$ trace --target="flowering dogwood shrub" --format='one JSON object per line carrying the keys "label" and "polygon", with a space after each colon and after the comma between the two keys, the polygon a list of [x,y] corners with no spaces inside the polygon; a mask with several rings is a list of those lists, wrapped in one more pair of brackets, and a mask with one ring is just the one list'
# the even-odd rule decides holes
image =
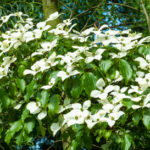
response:
{"label": "flowering dogwood shrub", "polygon": [[142,38],[142,33],[132,33],[131,30],[118,31],[109,29],[108,25],[104,25],[97,29],[92,27],[81,32],[76,31],[73,29],[76,24],[72,24],[72,20],[68,19],[59,24],[54,28],[47,24],[48,21],[55,19],[60,16],[57,12],[53,14],[45,21],[34,24],[32,18],[20,13],[11,14],[0,18],[1,26],[7,23],[12,16],[17,20],[13,27],[8,27],[7,31],[0,34],[0,110],[1,114],[0,127],[0,136],[7,144],[14,143],[19,145],[32,143],[32,137],[43,136],[50,136],[48,135],[58,136],[69,143],[68,145],[72,150],[83,148],[92,149],[95,144],[103,149],[122,149],[127,150],[130,148],[134,149],[137,147],[148,146],[145,139],[149,139],[150,121],[150,51],[150,37]]}

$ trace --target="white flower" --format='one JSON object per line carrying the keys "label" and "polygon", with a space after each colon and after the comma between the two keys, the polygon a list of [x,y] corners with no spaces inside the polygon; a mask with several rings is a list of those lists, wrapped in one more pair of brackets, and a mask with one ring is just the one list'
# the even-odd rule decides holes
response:
{"label": "white flower", "polygon": [[14,109],[19,110],[21,107],[23,103],[23,101],[19,102],[16,106],[15,104]]}
{"label": "white flower", "polygon": [[119,103],[125,98],[130,98],[130,96],[126,95],[125,92],[127,91],[128,87],[125,87],[121,88],[118,86],[114,86],[114,91],[110,93],[110,94],[114,96],[112,103],[114,104]]}
{"label": "white flower", "polygon": [[46,111],[42,111],[40,107],[41,106],[40,102],[36,102],[32,101],[33,102],[29,102],[26,106],[26,107],[30,112],[32,114],[38,114],[37,118],[40,120],[44,119],[47,115],[47,112]]}
{"label": "white flower", "polygon": [[72,48],[77,49],[78,52],[79,50],[79,54],[80,53],[84,52],[90,49],[90,47],[82,46],[72,46]]}
{"label": "white flower", "polygon": [[106,116],[106,111],[105,111],[102,109],[98,111],[98,112],[91,116],[91,118],[92,118],[94,123],[96,123],[94,125],[101,122],[104,122],[105,114]]}
{"label": "white flower", "polygon": [[137,76],[141,78],[144,77],[145,73],[141,71],[137,71],[136,74]]}
{"label": "white flower", "polygon": [[58,113],[61,113],[68,109],[72,108],[72,104],[71,104],[64,106],[65,105],[61,106],[60,107]]}
{"label": "white flower", "polygon": [[106,86],[104,90],[105,83],[103,79],[101,78],[97,81],[96,85],[99,90],[93,90],[91,93],[91,97],[96,98],[102,99],[106,99],[108,95],[108,93],[109,93],[115,89],[115,86],[111,85],[108,85],[107,88]]}
{"label": "white flower", "polygon": [[32,114],[36,114],[40,112],[41,111],[40,104],[39,102],[29,102],[26,107],[30,112]]}
{"label": "white flower", "polygon": [[56,48],[57,43],[57,39],[53,40],[55,41],[49,42],[45,42],[41,43],[41,45],[42,49],[38,49],[38,51],[31,54],[33,55],[31,55],[32,57],[38,55],[42,55],[46,52],[51,51],[55,46]]}
{"label": "white flower", "polygon": [[52,78],[50,82],[49,81],[48,85],[42,86],[41,89],[43,89],[47,90],[53,87],[55,83],[55,78]]}
{"label": "white flower", "polygon": [[0,20],[4,23],[6,23],[9,19],[11,16],[15,16],[15,14],[9,14],[8,16],[4,16],[0,18]]}
{"label": "white flower", "polygon": [[144,102],[140,102],[139,106],[137,103],[136,105],[132,105],[132,108],[135,109],[143,108],[147,107],[145,108],[150,108],[150,102],[149,104],[150,100],[150,94],[148,94],[144,100],[142,101]]}
{"label": "white flower", "polygon": [[37,29],[36,29],[32,31],[29,31],[25,33],[23,39],[24,37],[24,41],[28,42],[34,40],[34,39],[38,39],[41,38],[43,30]]}
{"label": "white flower", "polygon": [[44,42],[41,44],[41,48],[42,47],[44,51],[49,51],[54,47],[55,47],[57,43],[57,39],[53,40],[55,41],[49,42]]}
{"label": "white flower", "polygon": [[63,20],[63,23],[67,26],[71,25],[72,23],[72,19],[65,19],[67,20]]}
{"label": "white flower", "polygon": [[106,121],[111,128],[115,123],[116,121],[117,120],[125,113],[121,111],[117,111],[119,112],[114,112],[109,114],[109,118],[107,119],[106,120]]}
{"label": "white flower", "polygon": [[49,66],[48,62],[45,61],[45,59],[42,59],[38,61],[31,66],[31,70],[26,69],[24,72],[24,75],[30,74],[34,75],[38,73],[38,72],[42,72],[45,71],[45,70],[50,68],[50,64]]}
{"label": "white flower", "polygon": [[3,61],[0,65],[0,79],[4,77],[5,75],[6,77],[9,71],[9,68],[11,64],[12,63],[16,61],[16,57],[12,56],[13,57],[6,56],[8,57],[4,57],[3,60]]}
{"label": "white flower", "polygon": [[115,77],[112,79],[108,78],[108,81],[112,81],[112,83],[115,83],[121,81],[123,78],[119,71],[117,69],[115,72]]}
{"label": "white flower", "polygon": [[112,58],[121,58],[125,57],[128,53],[129,52],[118,52],[117,54],[115,53],[109,53],[110,56],[112,56]]}
{"label": "white flower", "polygon": [[43,31],[48,30],[50,27],[50,25],[46,25],[46,24],[45,20],[44,22],[40,22],[37,24],[37,28]]}
{"label": "white flower", "polygon": [[59,16],[58,12],[54,12],[54,13],[50,15],[48,19],[47,18],[46,22],[57,19],[60,15]]}
{"label": "white flower", "polygon": [[24,39],[27,43],[28,42],[35,39],[35,37],[33,37],[33,32],[31,31],[29,31],[24,34]]}
{"label": "white flower", "polygon": [[131,89],[128,90],[129,95],[130,94],[136,92],[134,93],[142,94],[144,92],[138,87],[140,86],[135,86],[131,85]]}
{"label": "white flower", "polygon": [[146,69],[146,67],[148,64],[145,60],[144,58],[140,57],[136,58],[135,61],[138,61],[140,64],[139,68],[140,67],[142,69]]}
{"label": "white flower", "polygon": [[57,77],[61,77],[62,81],[63,81],[71,76],[73,76],[79,74],[80,72],[76,70],[70,70],[69,72],[61,71],[58,72]]}
{"label": "white flower", "polygon": [[150,36],[146,36],[148,37],[143,38],[139,41],[138,45],[140,45],[145,42],[150,42]]}
{"label": "white flower", "polygon": [[64,123],[67,123],[68,128],[69,127],[75,124],[83,124],[85,121],[88,115],[90,114],[88,110],[87,109],[91,106],[91,102],[92,101],[88,100],[84,102],[83,105],[82,107],[82,105],[78,103],[72,104],[72,106],[73,110],[72,110],[68,113],[64,115]]}
{"label": "white flower", "polygon": [[64,115],[64,122],[66,122],[68,126],[69,127],[75,124],[83,124],[84,123],[84,119],[83,112],[82,111],[77,109],[74,109],[72,110],[68,113]]}
{"label": "white flower", "polygon": [[81,36],[86,36],[93,32],[94,31],[94,27],[90,27],[92,28],[89,28],[85,30],[80,33]]}
{"label": "white flower", "polygon": [[55,61],[56,57],[56,53],[54,51],[48,58],[47,60],[46,58],[46,63],[47,63],[51,66],[56,66],[58,63],[58,61]]}
{"label": "white flower", "polygon": [[114,122],[120,118],[120,116],[121,116],[125,113],[121,111],[120,110],[120,109],[123,105],[121,103],[116,105],[108,104],[102,106],[104,107],[102,107],[104,111],[106,111],[108,114],[108,118],[106,118],[108,119],[104,118],[105,123],[106,121],[110,127],[111,127],[116,123]]}
{"label": "white flower", "polygon": [[47,111],[43,111],[39,113],[37,117],[40,121],[41,120],[44,119],[47,115]]}
{"label": "white flower", "polygon": [[96,59],[97,60],[99,60],[100,61],[102,57],[102,55],[101,57],[102,53],[106,50],[104,49],[98,49],[95,53],[87,51],[85,51],[86,58],[85,61],[87,63],[89,63]]}
{"label": "white flower", "polygon": [[146,55],[146,61],[144,58],[140,57],[136,58],[135,61],[138,61],[140,65],[139,67],[144,70],[149,69],[150,69],[150,54]]}
{"label": "white flower", "polygon": [[3,64],[2,62],[1,66],[5,66],[6,68],[10,67],[11,63],[15,62],[17,59],[17,58],[13,56],[14,57],[10,57],[8,56],[3,58]]}
{"label": "white flower", "polygon": [[61,61],[60,62],[62,66],[65,62],[67,66],[72,66],[72,64],[77,62],[82,59],[84,58],[78,55],[80,54],[80,53],[76,51],[74,52],[69,52],[66,54],[64,55],[66,56],[60,55],[58,55],[57,58],[61,58]]}
{"label": "white flower", "polygon": [[104,34],[100,33],[102,34],[98,34],[96,38],[95,43],[101,43],[105,46],[107,46],[111,43],[116,43],[117,41],[115,36],[114,35],[110,35]]}
{"label": "white flower", "polygon": [[139,85],[141,90],[143,91],[147,89],[150,85],[150,73],[148,73],[144,76],[146,77],[138,77],[135,79],[136,83],[137,81]]}
{"label": "white flower", "polygon": [[53,136],[55,136],[57,132],[61,129],[62,126],[59,125],[59,123],[52,123],[51,127],[49,128],[52,130],[53,134]]}

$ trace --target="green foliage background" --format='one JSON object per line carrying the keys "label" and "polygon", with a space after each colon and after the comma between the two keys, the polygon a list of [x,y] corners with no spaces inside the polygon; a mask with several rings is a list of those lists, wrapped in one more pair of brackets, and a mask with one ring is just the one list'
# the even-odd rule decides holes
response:
{"label": "green foliage background", "polygon": [[[142,32],[146,35],[148,35],[147,24],[141,8],[139,0],[133,1],[126,1],[126,4],[132,8],[124,6],[120,6],[121,2],[119,4],[112,4],[105,0],[100,2],[99,0],[86,1],[74,0],[63,0],[58,2],[58,5],[60,12],[65,14],[62,19],[72,17],[77,18],[73,21],[79,24],[76,28],[79,31],[92,26],[100,26],[107,23],[113,28],[118,29],[131,28],[136,31]],[[121,130],[121,136],[114,134],[111,138],[113,142],[113,140],[116,142],[108,143],[115,149],[113,150],[120,149],[128,150],[132,143],[133,147],[130,149],[142,149],[144,150],[149,148],[149,142],[150,138],[149,134],[143,125],[143,122],[149,131],[150,129],[150,112],[145,110],[141,112],[129,112],[134,115],[130,118],[126,115],[121,118],[121,123],[123,127]],[[0,0],[0,16],[6,15],[14,12],[21,11],[27,14],[34,19],[35,23],[44,20],[42,8],[42,2],[34,0],[30,1],[22,0],[18,1],[14,0]],[[15,84],[13,80],[9,82],[10,85],[9,94],[14,97],[17,92],[18,88],[23,95],[26,89],[25,101],[28,101],[37,85],[36,81],[31,78],[25,79],[28,81],[26,84],[22,78],[23,67],[31,64],[31,62],[22,61],[20,58],[19,66],[18,70],[16,70],[18,78]],[[84,126],[78,127],[73,127],[72,130],[79,136],[75,137],[73,134],[72,137],[76,140],[72,141],[72,144],[75,149],[83,136],[83,143],[80,144],[83,146],[88,147],[88,145],[83,145],[88,141],[90,141],[90,133],[88,129],[83,132]],[[85,92],[89,94],[94,87],[93,81],[95,83],[96,77],[92,73],[88,73],[84,75],[83,83],[83,87],[88,87]],[[95,135],[98,138],[94,142],[96,143],[100,141],[100,139],[103,144],[110,137],[112,130],[107,130],[105,125],[102,125],[100,132],[98,129]],[[124,76],[126,84],[131,78],[132,70],[130,66],[126,60],[123,60],[119,63],[121,69],[123,67],[127,69],[120,70]],[[20,121],[15,121],[11,126],[7,133],[6,139],[9,143],[10,137],[14,136],[21,128],[22,130],[22,125]],[[76,83],[81,79],[77,79],[73,81],[73,87],[66,87],[72,89],[69,94],[74,98],[78,98],[81,92],[82,88],[78,89]],[[7,96],[6,91],[0,88],[0,95],[2,99],[4,107],[7,108],[13,101]],[[35,121],[28,119],[24,126],[24,131],[25,129],[29,135],[35,126]],[[105,75],[111,67],[112,63],[109,60],[98,65]],[[44,125],[40,122],[39,123],[40,125],[37,130],[41,131],[41,137],[46,135],[44,126],[49,126],[51,124],[44,121]],[[10,109],[9,121],[18,119],[16,113]],[[23,122],[29,112],[25,111],[20,113],[21,118]],[[30,141],[32,137],[36,137],[38,133],[33,132],[32,135],[26,137],[26,142]],[[149,51],[150,47],[148,46],[142,46],[142,52]],[[34,50],[34,49],[38,47],[38,43],[33,43],[30,48]],[[44,97],[48,97],[47,93],[42,92],[39,96],[39,101],[43,95]],[[148,11],[150,8],[150,3],[145,0],[145,5]],[[130,109],[131,104],[128,100],[123,103]],[[125,132],[129,127],[132,132],[132,136]],[[108,145],[104,144],[102,149],[108,150]],[[19,139],[20,141],[22,135],[20,134],[17,138],[17,142],[20,143]],[[16,22],[12,20],[8,25],[9,26],[13,25]],[[89,88],[86,81],[88,79],[91,83]],[[22,51],[26,50],[27,46],[28,45],[24,45]],[[7,31],[7,26],[4,26],[2,30]],[[53,113],[56,110],[52,110],[51,106],[48,106]],[[3,118],[9,114],[2,114],[2,118]],[[119,20],[120,24],[117,24],[116,20]],[[129,122],[133,121],[134,126]],[[16,55],[20,56],[20,53],[16,53]],[[48,39],[52,37],[43,37]],[[4,142],[2,139],[1,141],[2,145]],[[40,79],[41,75],[36,78]],[[8,124],[6,124],[6,128],[8,128]],[[118,144],[123,143],[122,146]],[[105,15],[104,12],[108,12]],[[68,43],[64,44],[68,46]],[[58,99],[58,95],[54,95],[57,97]],[[133,143],[133,139],[134,137],[134,145]],[[88,143],[90,148],[90,144],[92,143]],[[118,1],[113,2],[118,3]],[[106,22],[106,17],[108,18]],[[44,107],[44,102],[42,101]],[[47,98],[45,98],[46,102]]]}

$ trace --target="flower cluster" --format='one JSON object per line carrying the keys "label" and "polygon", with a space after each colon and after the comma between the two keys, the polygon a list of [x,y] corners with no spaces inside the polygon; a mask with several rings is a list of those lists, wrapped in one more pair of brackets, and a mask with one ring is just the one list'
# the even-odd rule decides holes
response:
{"label": "flower cluster", "polygon": [[[5,100],[6,104],[0,103],[3,107],[2,111],[12,109],[18,112],[17,118],[22,118],[14,123],[20,127],[11,134],[11,128],[7,131],[5,140],[8,144],[16,132],[26,136],[33,130],[35,123],[35,117],[40,123],[40,128],[43,128],[41,123],[47,121],[54,136],[60,129],[67,130],[71,128],[75,125],[85,125],[89,130],[93,129],[105,122],[110,129],[118,123],[120,118],[131,112],[150,108],[150,95],[148,91],[150,87],[150,52],[147,50],[140,52],[140,49],[144,47],[145,43],[150,42],[150,37],[142,38],[142,33],[131,33],[131,30],[118,31],[110,29],[106,24],[97,29],[93,27],[80,32],[73,29],[77,25],[72,23],[72,19],[68,19],[59,24],[55,27],[51,27],[48,22],[59,17],[58,12],[54,12],[47,20],[34,25],[33,20],[27,16],[21,13],[12,14],[1,18],[1,26],[8,21],[12,17],[17,17],[19,18],[13,29],[10,29],[0,35],[0,81],[3,80],[0,89],[7,96],[0,96],[0,98]],[[4,91],[9,89],[8,95]],[[10,82],[3,77],[7,76]],[[23,129],[28,125],[29,129]],[[28,124],[28,119],[31,122]],[[22,123],[26,124],[24,127]],[[37,117],[32,116],[37,115]]]}

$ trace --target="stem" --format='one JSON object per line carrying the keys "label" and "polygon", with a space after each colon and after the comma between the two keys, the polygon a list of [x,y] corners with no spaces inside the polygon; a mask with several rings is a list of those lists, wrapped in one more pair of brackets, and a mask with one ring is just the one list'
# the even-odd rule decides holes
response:
{"label": "stem", "polygon": [[150,18],[144,5],[143,0],[139,1],[141,2],[144,13],[147,21],[148,29],[150,35]]}
{"label": "stem", "polygon": [[102,5],[104,0],[95,8],[95,9],[91,15],[88,19],[86,23],[82,29],[81,28],[81,32],[86,28],[90,20],[94,14],[95,12],[96,14],[97,8],[98,8]]}

